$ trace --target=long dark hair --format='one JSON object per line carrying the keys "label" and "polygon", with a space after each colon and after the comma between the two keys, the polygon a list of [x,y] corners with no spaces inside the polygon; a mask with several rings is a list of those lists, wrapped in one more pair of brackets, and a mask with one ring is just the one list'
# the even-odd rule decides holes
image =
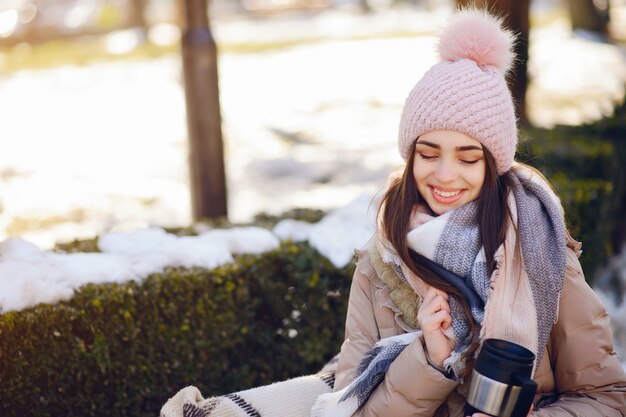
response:
{"label": "long dark hair", "polygon": [[[411,250],[407,245],[406,236],[409,231],[411,216],[416,205],[420,204],[427,207],[426,202],[419,193],[413,175],[413,165],[415,161],[415,152],[411,151],[402,176],[397,178],[391,183],[382,200],[379,210],[379,216],[384,234],[395,250],[400,258],[410,270],[428,284],[447,293],[459,302],[470,326],[470,334],[475,336],[477,333],[467,300],[461,291],[441,278],[426,266],[422,256]],[[489,272],[492,273],[495,267],[494,256],[497,249],[503,243],[510,214],[508,210],[507,198],[511,185],[507,172],[498,177],[495,160],[488,150],[483,148],[486,166],[484,183],[478,198],[478,221],[480,233],[480,239],[485,252]],[[473,337],[473,341],[464,356],[468,363],[473,362],[472,358],[477,346],[477,338]],[[467,366],[468,371],[472,366]]]}

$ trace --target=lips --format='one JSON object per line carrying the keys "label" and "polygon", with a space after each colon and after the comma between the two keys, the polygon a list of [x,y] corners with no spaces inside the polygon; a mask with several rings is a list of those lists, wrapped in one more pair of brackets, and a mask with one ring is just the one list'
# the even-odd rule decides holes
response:
{"label": "lips", "polygon": [[438,202],[442,204],[452,204],[459,200],[463,194],[465,190],[461,189],[445,189],[433,186],[429,186],[432,195],[434,199]]}

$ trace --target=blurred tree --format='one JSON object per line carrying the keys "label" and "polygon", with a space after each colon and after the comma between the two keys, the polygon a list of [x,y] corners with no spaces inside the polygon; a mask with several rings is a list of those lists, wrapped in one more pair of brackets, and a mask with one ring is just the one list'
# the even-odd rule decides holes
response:
{"label": "blurred tree", "polygon": [[608,33],[609,13],[608,0],[568,0],[570,16],[571,17],[572,29],[581,29],[595,32],[606,35]]}
{"label": "blurred tree", "polygon": [[530,0],[456,0],[457,7],[474,5],[479,8],[485,8],[498,15],[503,16],[506,26],[518,34],[518,39],[514,48],[517,59],[515,61],[512,69],[514,76],[509,78],[509,86],[512,92],[516,105],[516,110],[520,121],[523,125],[527,124],[525,105],[525,96],[528,82],[527,75],[528,50],[529,40],[529,4]]}
{"label": "blurred tree", "polygon": [[362,12],[365,13],[370,13],[372,10],[371,6],[369,4],[368,0],[358,0],[358,3]]}
{"label": "blurred tree", "polygon": [[186,0],[175,0],[175,9],[174,22],[181,30],[182,31],[184,29],[185,25],[185,10],[184,1]]}
{"label": "blurred tree", "polygon": [[194,220],[227,216],[226,186],[218,82],[218,68],[216,44],[210,29],[207,0],[183,0],[184,20],[182,35],[182,51],[189,145],[190,180],[193,215]]}
{"label": "blurred tree", "polygon": [[146,0],[130,0],[129,9],[129,16],[128,23],[129,21],[129,26],[134,27],[142,28],[143,30],[147,30],[147,24],[145,16]]}

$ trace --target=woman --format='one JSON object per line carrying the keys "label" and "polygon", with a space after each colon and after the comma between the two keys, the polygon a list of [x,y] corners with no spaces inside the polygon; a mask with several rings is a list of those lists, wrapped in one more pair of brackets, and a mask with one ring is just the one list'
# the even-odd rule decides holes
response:
{"label": "woman", "polygon": [[[431,68],[409,94],[400,120],[399,149],[407,164],[402,174],[392,179],[380,206],[378,231],[365,250],[358,252],[359,258],[351,289],[346,325],[346,339],[341,349],[333,394],[322,395],[313,409],[313,416],[463,416],[469,380],[476,352],[486,338],[499,338],[519,344],[536,354],[532,378],[539,384],[529,416],[580,416],[591,417],[626,416],[626,377],[613,349],[608,314],[595,294],[586,283],[578,260],[580,245],[567,233],[559,200],[539,172],[513,161],[518,135],[513,103],[504,77],[511,64],[513,36],[501,27],[501,21],[483,11],[462,10],[441,36],[439,46],[441,61]],[[442,267],[463,278],[458,286],[435,271]]]}

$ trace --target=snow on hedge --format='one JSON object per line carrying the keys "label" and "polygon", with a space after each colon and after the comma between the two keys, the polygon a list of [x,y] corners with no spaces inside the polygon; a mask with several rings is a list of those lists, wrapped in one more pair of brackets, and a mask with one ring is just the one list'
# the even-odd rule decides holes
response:
{"label": "snow on hedge", "polygon": [[161,272],[167,267],[193,267],[214,268],[234,261],[233,254],[260,254],[277,248],[282,240],[307,241],[337,267],[343,267],[351,261],[355,248],[361,247],[370,237],[374,230],[369,196],[363,196],[344,207],[331,212],[320,221],[314,224],[291,220],[284,220],[278,223],[273,231],[257,227],[240,227],[228,229],[212,229],[195,236],[178,236],[168,233],[160,228],[150,228],[128,233],[115,232],[102,234],[98,240],[99,253],[58,253],[44,250],[21,238],[9,238],[0,244],[0,311],[5,312],[23,309],[41,303],[53,303],[71,298],[75,290],[88,283],[120,283],[132,280],[140,281],[153,273]]}

